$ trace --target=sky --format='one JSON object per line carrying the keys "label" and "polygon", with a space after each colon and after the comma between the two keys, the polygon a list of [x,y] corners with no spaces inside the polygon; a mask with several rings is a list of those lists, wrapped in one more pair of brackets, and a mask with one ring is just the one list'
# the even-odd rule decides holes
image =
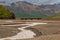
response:
{"label": "sky", "polygon": [[60,0],[0,0],[0,2],[3,1],[5,1],[7,5],[8,4],[9,4],[13,2],[21,1],[25,1],[35,4],[39,5],[42,4],[49,4],[60,3]]}

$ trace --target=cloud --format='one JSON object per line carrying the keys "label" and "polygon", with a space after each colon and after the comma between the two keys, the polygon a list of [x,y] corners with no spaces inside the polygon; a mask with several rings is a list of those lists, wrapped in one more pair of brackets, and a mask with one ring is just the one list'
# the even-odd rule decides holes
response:
{"label": "cloud", "polygon": [[60,0],[26,0],[26,1],[36,4],[50,4],[59,3],[60,1]]}
{"label": "cloud", "polygon": [[13,2],[22,1],[26,1],[31,3],[40,5],[41,4],[50,4],[59,3],[60,1],[60,0],[0,0],[0,1],[4,1],[8,4]]}

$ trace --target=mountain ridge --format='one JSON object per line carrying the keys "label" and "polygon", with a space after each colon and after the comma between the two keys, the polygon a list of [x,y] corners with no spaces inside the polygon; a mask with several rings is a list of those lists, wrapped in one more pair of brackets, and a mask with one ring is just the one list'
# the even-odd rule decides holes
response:
{"label": "mountain ridge", "polygon": [[[18,2],[10,4],[12,5],[7,7],[6,8],[15,13],[16,17],[24,18],[28,18],[31,17],[31,18],[34,17],[34,18],[36,17],[39,18],[37,17],[43,18],[44,18],[51,15],[55,14],[60,12],[60,5],[56,4],[52,5],[34,5],[30,3],[23,1],[22,2],[20,1]],[[22,15],[22,16],[21,17],[21,15]],[[29,17],[28,16],[29,14]],[[45,17],[43,17],[43,16],[44,16]]]}

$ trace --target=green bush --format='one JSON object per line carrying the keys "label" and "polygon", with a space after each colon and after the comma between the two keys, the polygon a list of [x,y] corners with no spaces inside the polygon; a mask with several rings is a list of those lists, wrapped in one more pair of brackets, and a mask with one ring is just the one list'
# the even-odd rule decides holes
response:
{"label": "green bush", "polygon": [[8,16],[12,13],[11,12],[2,6],[0,4],[0,19]]}

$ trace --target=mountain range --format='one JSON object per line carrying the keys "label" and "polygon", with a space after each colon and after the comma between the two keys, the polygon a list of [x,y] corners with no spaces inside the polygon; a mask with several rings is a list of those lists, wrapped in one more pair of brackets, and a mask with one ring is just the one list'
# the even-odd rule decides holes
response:
{"label": "mountain range", "polygon": [[44,5],[48,4],[52,4],[59,3],[60,1],[60,0],[0,0],[0,2],[3,1],[7,4],[9,5],[10,4],[14,2],[21,1],[25,1],[29,2],[33,4],[39,5],[44,4]]}
{"label": "mountain range", "polygon": [[35,5],[31,3],[24,1],[20,1],[13,3],[9,6],[5,6],[5,8],[6,8],[13,12],[14,14],[15,12],[15,16],[18,18],[44,18],[55,14],[60,12],[60,4],[56,4],[50,5],[51,4],[47,5]]}

